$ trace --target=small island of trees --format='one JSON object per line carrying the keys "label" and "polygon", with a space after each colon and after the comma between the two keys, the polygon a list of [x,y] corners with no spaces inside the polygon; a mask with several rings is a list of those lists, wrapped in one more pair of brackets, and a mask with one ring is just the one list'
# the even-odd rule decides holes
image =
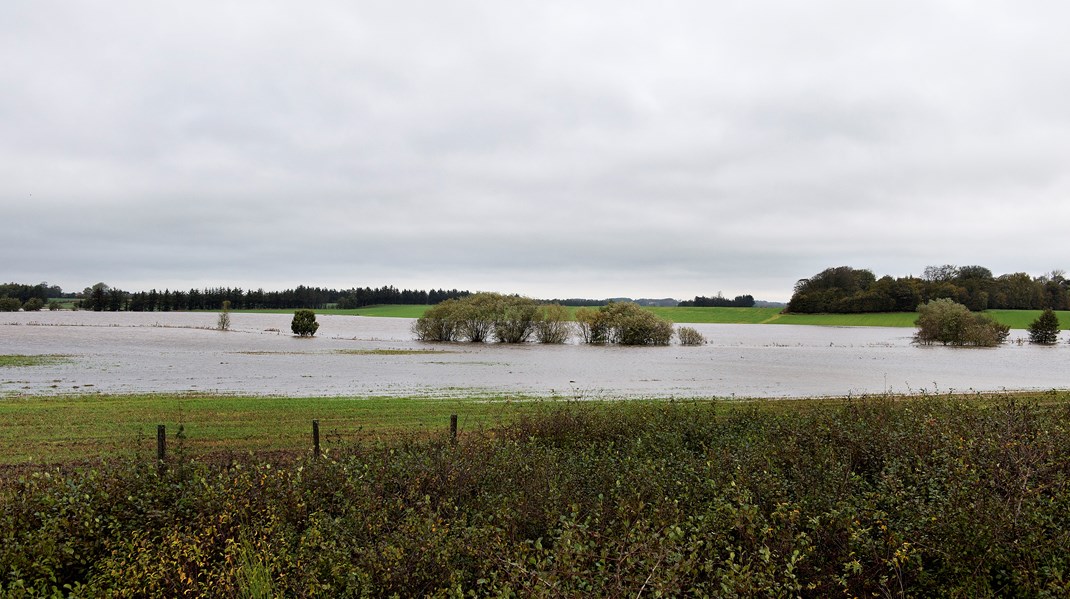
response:
{"label": "small island of trees", "polygon": [[[613,302],[597,308],[581,307],[576,312],[574,325],[570,322],[568,310],[557,304],[540,304],[533,299],[512,295],[484,292],[457,299],[450,299],[431,308],[413,324],[412,331],[418,340],[432,342],[467,341],[477,343],[492,340],[503,343],[523,343],[533,338],[540,343],[558,344],[567,342],[574,328],[585,343],[597,344],[644,345],[668,345],[674,335],[672,322],[629,302]],[[689,334],[687,344],[696,345],[702,341]]]}

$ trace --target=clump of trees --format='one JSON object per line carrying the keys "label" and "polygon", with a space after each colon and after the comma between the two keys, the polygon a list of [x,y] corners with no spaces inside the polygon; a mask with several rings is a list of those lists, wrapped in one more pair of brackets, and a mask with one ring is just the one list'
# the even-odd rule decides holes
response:
{"label": "clump of trees", "polygon": [[43,301],[46,301],[51,298],[65,297],[60,286],[49,285],[46,281],[35,285],[21,284],[12,282],[0,284],[0,297],[10,297],[19,301],[21,305],[33,298],[37,298]]}
{"label": "clump of trees", "polygon": [[596,310],[589,308],[581,308],[576,311],[576,321],[584,342],[594,344],[644,345],[668,345],[674,334],[672,322],[634,304],[634,303],[609,303]]}
{"label": "clump of trees", "polygon": [[917,327],[914,339],[918,344],[931,345],[938,342],[944,345],[990,347],[1004,343],[1009,333],[1009,326],[997,322],[986,315],[971,312],[966,306],[945,298],[930,301],[918,307],[919,316],[915,323]]}
{"label": "clump of trees", "polygon": [[585,343],[633,345],[668,345],[674,334],[672,323],[633,303],[611,303],[596,309],[583,307],[576,311],[576,323],[569,322],[569,310],[558,304],[540,304],[529,298],[484,292],[445,301],[431,308],[413,324],[412,331],[419,340],[434,342],[466,341],[479,343],[491,340],[504,343],[522,343],[533,339],[540,343],[558,344],[567,342],[576,329]]}
{"label": "clump of trees", "polygon": [[1041,315],[1028,326],[1028,330],[1031,342],[1036,344],[1053,345],[1057,343],[1060,330],[1060,324],[1057,316],[1054,311],[1049,308],[1045,310]]}
{"label": "clump of trees", "polygon": [[451,298],[432,307],[413,323],[412,331],[419,340],[434,342],[466,341],[480,343],[492,340],[504,343],[523,343],[534,337],[539,343],[565,343],[572,332],[567,310],[558,304],[539,305],[535,300],[521,296],[482,292],[459,298]]}
{"label": "clump of trees", "polygon": [[291,325],[291,329],[294,334],[302,337],[309,336],[314,336],[320,325],[316,320],[316,316],[313,310],[305,309],[296,310]]}
{"label": "clump of trees", "polygon": [[921,278],[884,276],[878,279],[870,270],[844,266],[829,268],[810,278],[797,281],[786,311],[796,313],[850,313],[914,311],[921,305],[935,299],[948,299],[966,306],[973,311],[992,309],[1070,309],[1070,281],[1060,269],[1035,278],[1023,272],[994,276],[991,270],[982,266],[964,266],[944,265],[926,267]]}
{"label": "clump of trees", "polygon": [[21,308],[22,304],[17,298],[4,296],[0,298],[0,312],[16,312]]}

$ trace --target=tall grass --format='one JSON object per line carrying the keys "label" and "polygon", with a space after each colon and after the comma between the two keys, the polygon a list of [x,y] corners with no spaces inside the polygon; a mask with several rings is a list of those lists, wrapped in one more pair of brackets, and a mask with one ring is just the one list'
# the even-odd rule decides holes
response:
{"label": "tall grass", "polygon": [[0,583],[10,596],[62,592],[66,584],[80,596],[466,596],[971,596],[1066,596],[1070,589],[1070,415],[1064,393],[1044,399],[875,398],[836,403],[797,403],[797,409],[732,408],[726,411],[711,403],[609,404],[542,408],[511,423],[450,440],[414,438],[354,444],[318,460],[307,457],[279,461],[239,454],[217,461],[179,459],[161,474],[153,462],[133,459],[68,470],[40,470],[5,476],[0,491]]}

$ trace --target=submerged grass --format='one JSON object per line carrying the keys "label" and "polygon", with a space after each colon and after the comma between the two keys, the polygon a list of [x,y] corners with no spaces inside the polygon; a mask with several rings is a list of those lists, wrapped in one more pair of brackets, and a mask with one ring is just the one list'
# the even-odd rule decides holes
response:
{"label": "submerged grass", "polygon": [[66,355],[53,354],[41,355],[0,354],[0,367],[24,367],[48,365],[67,362],[71,362],[71,357]]}
{"label": "submerged grass", "polygon": [[9,596],[214,596],[451,597],[830,596],[1064,597],[1070,595],[1070,416],[1067,392],[1025,396],[876,397],[837,401],[544,403],[494,427],[458,438],[401,434],[390,439],[338,445],[326,458],[243,456],[211,461],[179,453],[161,472],[151,457],[114,460],[89,467],[27,471],[0,478],[0,593]]}

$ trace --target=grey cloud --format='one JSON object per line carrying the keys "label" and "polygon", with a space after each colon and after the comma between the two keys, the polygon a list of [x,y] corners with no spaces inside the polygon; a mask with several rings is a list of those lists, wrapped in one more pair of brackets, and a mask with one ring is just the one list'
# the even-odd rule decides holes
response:
{"label": "grey cloud", "polygon": [[960,262],[1038,273],[1061,266],[1060,226],[1070,215],[1065,157],[1070,154],[1070,49],[1060,28],[1070,10],[1055,2],[909,2],[892,5],[842,2],[670,3],[656,7],[548,2],[439,4],[429,2],[153,4],[16,2],[0,27],[0,128],[0,196],[7,226],[0,252],[20,258],[4,267],[6,279],[53,281],[73,289],[102,280],[121,286],[298,284],[452,286],[551,295],[692,295],[720,291],[786,299],[795,280],[840,263],[896,275],[920,272],[929,263]]}

